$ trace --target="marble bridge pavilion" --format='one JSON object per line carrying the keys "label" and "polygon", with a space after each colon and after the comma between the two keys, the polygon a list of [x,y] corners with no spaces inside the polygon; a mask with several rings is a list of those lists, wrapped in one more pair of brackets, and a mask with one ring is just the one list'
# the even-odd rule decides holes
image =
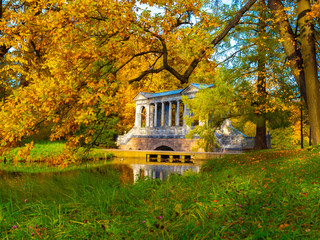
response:
{"label": "marble bridge pavilion", "polygon": [[[186,151],[203,151],[197,148],[197,142],[200,138],[196,136],[192,139],[187,139],[186,134],[190,131],[190,127],[186,125],[184,117],[189,115],[189,111],[185,104],[182,103],[182,96],[186,96],[191,99],[194,98],[196,93],[202,88],[211,88],[213,85],[191,83],[186,88],[163,92],[154,93],[142,92],[138,93],[134,99],[136,103],[135,124],[133,128],[127,133],[118,137],[117,142],[119,149],[128,150],[163,150]],[[239,150],[252,147],[254,139],[247,137],[232,126],[228,119],[222,125],[219,131],[215,132],[222,151]]]}

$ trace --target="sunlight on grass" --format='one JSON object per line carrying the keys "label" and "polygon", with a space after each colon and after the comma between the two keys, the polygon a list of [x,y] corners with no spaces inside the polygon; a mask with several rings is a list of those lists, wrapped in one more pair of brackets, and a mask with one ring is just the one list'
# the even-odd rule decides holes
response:
{"label": "sunlight on grass", "polygon": [[83,148],[80,148],[75,154],[76,162],[72,163],[73,164],[68,163],[65,165],[58,164],[54,161],[61,155],[62,155],[65,147],[65,141],[55,141],[53,142],[45,140],[37,141],[34,143],[34,147],[30,152],[28,159],[24,159],[18,156],[18,150],[25,147],[16,148],[12,149],[9,153],[5,155],[0,157],[0,168],[6,171],[29,172],[44,172],[61,171],[63,167],[64,171],[72,169],[76,169],[85,167],[88,163],[91,166],[100,166],[101,164],[105,164],[105,160],[111,159],[113,155],[105,151],[98,149],[92,149],[85,155],[83,155]]}
{"label": "sunlight on grass", "polygon": [[65,239],[71,238],[84,239],[251,239],[316,239],[320,237],[319,204],[320,182],[319,177],[320,163],[319,153],[302,151],[262,151],[210,160],[199,174],[188,172],[182,176],[172,175],[165,183],[158,180],[141,179],[134,185],[121,185],[118,173],[111,167],[105,171],[92,169],[62,173],[36,174],[13,177],[3,176],[0,182],[0,237],[11,239],[27,239],[31,237]]}

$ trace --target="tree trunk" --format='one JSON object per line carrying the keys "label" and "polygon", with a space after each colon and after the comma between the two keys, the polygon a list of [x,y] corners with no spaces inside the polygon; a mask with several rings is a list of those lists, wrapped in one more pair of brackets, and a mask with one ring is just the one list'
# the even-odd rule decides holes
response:
{"label": "tree trunk", "polygon": [[[266,87],[266,57],[263,45],[262,46],[259,42],[257,46],[258,64],[258,68],[257,91],[257,105],[256,114],[257,118],[256,127],[256,133],[254,149],[257,150],[263,149],[267,149],[266,128],[265,107],[267,94]],[[266,34],[266,21],[265,23],[266,16],[265,11],[263,11],[265,4],[264,0],[260,0],[259,3],[260,4],[259,15],[258,31],[259,37],[263,38]]]}
{"label": "tree trunk", "polygon": [[266,129],[265,120],[259,125],[257,124],[256,130],[256,134],[255,141],[254,150],[268,149],[267,142]]}
{"label": "tree trunk", "polygon": [[[9,48],[5,45],[4,44],[0,46],[0,59],[2,60],[7,52],[8,52]],[[3,1],[4,0],[0,1],[0,19],[2,19],[3,15]],[[2,34],[2,32],[0,29],[0,34]]]}
{"label": "tree trunk", "polygon": [[299,87],[302,96],[306,104],[307,102],[306,95],[306,91],[304,71],[302,57],[301,53],[299,49],[295,34],[294,33],[290,24],[288,16],[285,11],[284,7],[281,0],[268,0],[268,6],[270,9],[277,25],[278,30],[280,34],[282,40],[282,44],[290,65],[291,71]]}
{"label": "tree trunk", "polygon": [[313,26],[312,19],[308,18],[306,14],[311,10],[310,4],[309,0],[298,0],[298,20],[300,33],[301,45],[301,49],[303,60],[305,76],[306,89],[308,110],[311,130],[312,136],[311,134],[313,145],[317,145],[320,144],[320,103],[319,84],[317,68],[315,43]]}
{"label": "tree trunk", "polygon": [[303,128],[303,107],[301,104],[300,111],[300,133],[301,149],[305,148],[304,147],[304,143]]}

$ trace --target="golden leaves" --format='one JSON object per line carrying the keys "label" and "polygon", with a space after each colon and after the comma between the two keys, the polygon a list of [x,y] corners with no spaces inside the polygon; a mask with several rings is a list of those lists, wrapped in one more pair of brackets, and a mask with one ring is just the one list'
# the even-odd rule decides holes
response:
{"label": "golden leaves", "polygon": [[[14,49],[6,55],[7,66],[0,70],[9,72],[9,77],[18,83],[24,81],[23,87],[12,89],[13,93],[1,107],[0,116],[0,136],[2,146],[9,147],[15,146],[25,137],[31,135],[40,124],[53,124],[51,139],[68,138],[72,146],[77,145],[84,136],[73,136],[80,126],[93,124],[97,119],[97,114],[102,112],[106,115],[110,113],[117,114],[123,122],[121,129],[131,125],[134,114],[134,105],[131,100],[138,90],[127,85],[127,80],[142,70],[159,66],[162,59],[160,55],[164,48],[158,38],[163,38],[168,48],[169,62],[179,69],[185,67],[198,52],[209,48],[211,36],[207,30],[218,26],[216,19],[201,8],[204,2],[199,0],[185,1],[140,1],[144,3],[165,7],[164,13],[156,16],[145,10],[138,18],[134,1],[103,0],[99,1],[83,0],[68,1],[58,0],[28,0],[24,9],[13,10],[7,7],[0,25],[2,32],[0,43],[6,44]],[[171,89],[176,88],[179,82],[164,73],[145,80],[146,85],[140,88],[150,91],[157,91],[161,88]],[[207,52],[207,61],[200,62],[197,80],[210,81],[214,64],[210,59],[212,51]],[[134,55],[150,50],[152,54],[130,60]],[[118,72],[116,78],[112,71],[128,62],[130,62]],[[189,12],[194,13],[196,24],[191,24]],[[88,142],[93,132],[89,132],[84,141]],[[159,58],[158,62],[152,63]]]}

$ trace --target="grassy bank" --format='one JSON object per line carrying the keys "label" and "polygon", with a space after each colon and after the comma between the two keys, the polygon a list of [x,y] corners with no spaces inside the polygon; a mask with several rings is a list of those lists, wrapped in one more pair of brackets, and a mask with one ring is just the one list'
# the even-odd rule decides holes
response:
{"label": "grassy bank", "polygon": [[18,153],[20,149],[24,149],[26,147],[19,147],[15,148],[5,155],[0,157],[0,169],[8,171],[40,172],[44,172],[61,171],[61,166],[64,170],[64,171],[72,169],[82,168],[84,164],[82,163],[87,163],[86,159],[89,161],[91,166],[98,165],[102,165],[99,163],[94,164],[94,162],[104,159],[104,160],[112,158],[112,154],[102,150],[98,149],[93,149],[87,154],[83,155],[83,149],[81,148],[76,152],[74,156],[76,160],[74,163],[61,164],[64,160],[57,160],[59,156],[63,156],[63,152],[65,147],[65,141],[55,141],[53,142],[45,140],[36,141],[33,148],[30,152],[28,159],[26,159],[19,157]]}
{"label": "grassy bank", "polygon": [[320,187],[319,173],[320,167],[320,158],[318,153],[295,151],[267,151],[258,152],[212,160],[205,165],[201,174],[187,173],[183,176],[171,176],[166,183],[155,180],[144,180],[132,185],[121,185],[118,173],[111,166],[107,171],[95,170],[71,171],[66,174],[36,174],[15,178],[3,176],[0,185],[0,238],[10,239],[175,239],[320,239],[319,205]]}

